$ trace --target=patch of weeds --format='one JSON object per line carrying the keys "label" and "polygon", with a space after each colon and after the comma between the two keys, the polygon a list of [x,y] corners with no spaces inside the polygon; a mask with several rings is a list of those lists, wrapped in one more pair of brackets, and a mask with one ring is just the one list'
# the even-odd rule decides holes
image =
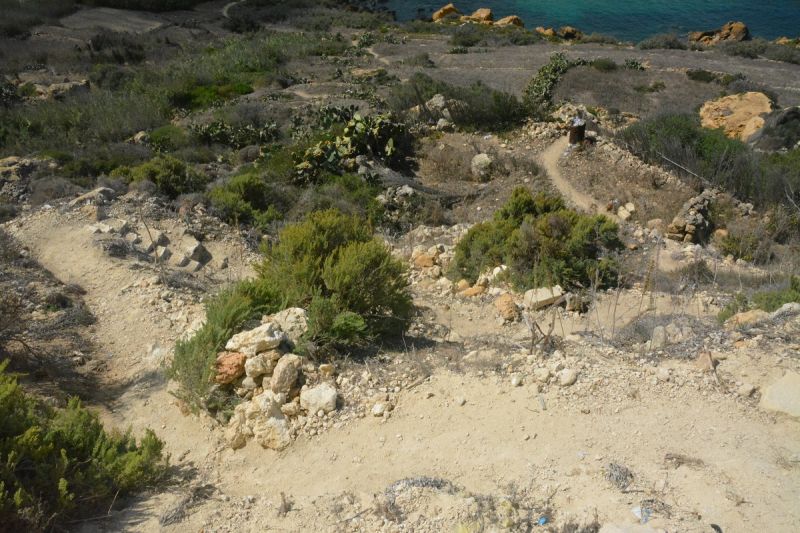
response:
{"label": "patch of weeds", "polygon": [[690,69],[686,71],[687,76],[690,80],[702,83],[710,83],[716,80],[717,77],[715,73],[709,71],[704,69]]}
{"label": "patch of weeds", "polygon": [[602,215],[588,216],[566,208],[563,199],[547,197],[543,192],[534,199],[526,187],[516,187],[508,203],[495,213],[492,221],[480,223],[470,229],[456,247],[456,256],[449,274],[455,279],[465,278],[473,284],[485,270],[504,264],[510,267],[510,277],[516,288],[524,290],[534,287],[559,284],[566,287],[579,286],[587,287],[596,281],[603,284],[615,282],[617,274],[617,262],[609,256],[613,251],[622,249],[617,224]]}
{"label": "patch of weeds", "polygon": [[783,289],[779,290],[757,291],[748,298],[741,292],[734,294],[732,299],[718,314],[717,319],[719,323],[723,323],[737,313],[755,309],[759,309],[768,312],[773,312],[781,308],[784,304],[796,302],[800,304],[800,278],[792,274],[789,279],[788,286]]}
{"label": "patch of weeds", "polygon": [[419,68],[435,68],[436,66],[434,62],[430,58],[429,53],[424,52],[403,60],[401,60],[397,63],[404,66]]}
{"label": "patch of weeds", "polygon": [[173,199],[180,195],[199,191],[203,189],[206,181],[206,177],[192,168],[187,163],[170,156],[160,156],[150,161],[133,168],[127,167],[119,167],[111,173],[110,178],[123,178],[128,184],[134,184],[144,181],[155,183],[161,193]]}
{"label": "patch of weeds", "polygon": [[455,46],[447,51],[446,53],[451,54],[468,54],[470,49],[465,46]]}
{"label": "patch of weeds", "polygon": [[190,130],[196,138],[208,145],[217,144],[227,146],[236,150],[253,145],[261,145],[269,143],[276,139],[279,133],[278,125],[274,122],[267,122],[256,125],[249,125],[233,126],[221,120],[217,120],[208,124],[199,125],[194,123],[190,125]]}
{"label": "patch of weeds", "polygon": [[643,50],[663,49],[682,50],[687,50],[687,46],[676,34],[660,34],[640,42],[636,47]]}
{"label": "patch of weeds", "polygon": [[634,59],[626,59],[623,65],[623,68],[636,71],[642,71],[646,70],[645,66],[638,60]]}
{"label": "patch of weeds", "polygon": [[618,65],[612,59],[608,58],[600,58],[594,60],[590,62],[590,66],[596,70],[603,72],[612,72],[618,70]]}
{"label": "patch of weeds", "polygon": [[529,116],[539,117],[543,115],[535,108],[526,107],[512,94],[495,90],[478,81],[467,87],[460,87],[434,79],[422,73],[416,73],[408,82],[394,86],[388,99],[388,106],[397,114],[408,114],[409,109],[416,107],[419,111],[418,116],[420,120],[436,120],[442,116],[437,111],[428,109],[426,103],[437,94],[444,96],[451,120],[459,128],[469,131],[504,131],[520,124]]}
{"label": "patch of weeds", "polygon": [[641,93],[654,93],[659,92],[665,89],[667,87],[663,82],[657,81],[649,85],[635,86],[634,90]]}

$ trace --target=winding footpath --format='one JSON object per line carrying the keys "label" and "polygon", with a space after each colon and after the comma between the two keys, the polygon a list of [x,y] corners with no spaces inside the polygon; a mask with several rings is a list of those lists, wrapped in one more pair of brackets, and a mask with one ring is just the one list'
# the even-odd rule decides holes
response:
{"label": "winding footpath", "polygon": [[[597,200],[577,190],[563,175],[559,167],[558,162],[568,148],[568,138],[565,136],[560,138],[542,153],[542,163],[550,179],[561,195],[580,209],[587,212],[592,213],[598,212],[598,206],[600,205]],[[619,222],[617,215],[613,213],[603,213],[608,217]]]}

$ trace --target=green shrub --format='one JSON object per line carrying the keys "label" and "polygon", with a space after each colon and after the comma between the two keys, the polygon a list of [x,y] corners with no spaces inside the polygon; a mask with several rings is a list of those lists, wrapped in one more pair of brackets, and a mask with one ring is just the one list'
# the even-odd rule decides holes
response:
{"label": "green shrub", "polygon": [[469,52],[469,48],[465,46],[456,46],[446,51],[448,52],[445,53],[458,55],[459,54],[468,54]]}
{"label": "green shrub", "polygon": [[[353,342],[354,336],[363,340],[374,335],[397,334],[404,330],[413,313],[413,303],[407,291],[408,282],[405,264],[394,258],[384,244],[371,236],[368,224],[360,217],[343,215],[335,210],[313,212],[303,222],[287,226],[280,232],[278,244],[263,247],[264,259],[256,268],[258,278],[242,289],[252,297],[257,308],[267,311],[292,306],[307,307],[316,302],[308,311],[316,313],[310,338],[316,341],[330,341],[344,344]],[[355,327],[360,323],[352,317],[343,317],[336,323],[336,316],[357,314],[365,324],[364,328]],[[338,329],[326,330],[322,326],[338,324]]]}
{"label": "green shrub", "polygon": [[78,398],[73,398],[63,410],[56,410],[38,402],[22,390],[14,376],[5,373],[6,363],[0,363],[0,482],[0,517],[5,531],[39,531],[62,528],[73,520],[82,518],[108,506],[112,499],[157,483],[164,477],[168,460],[163,454],[163,444],[150,429],[138,443],[128,430],[124,433],[106,432],[96,415],[83,408]]}
{"label": "green shrub", "polygon": [[615,37],[601,34],[595,32],[588,35],[584,35],[576,41],[583,44],[600,44],[617,45],[618,41]]}
{"label": "green shrub", "polygon": [[693,81],[696,81],[702,83],[709,83],[715,80],[718,77],[713,73],[704,69],[689,69],[686,73],[688,78]]}
{"label": "green shrub", "polygon": [[221,218],[233,222],[250,223],[262,230],[266,229],[271,223],[282,218],[281,214],[272,203],[277,197],[273,187],[262,177],[252,174],[244,174],[235,177],[221,187],[214,189],[210,194],[213,204],[218,211]]}
{"label": "green shrub", "polygon": [[473,282],[487,269],[504,264],[510,267],[510,278],[519,290],[543,285],[590,286],[596,279],[601,283],[614,282],[618,265],[607,254],[622,248],[616,223],[601,215],[589,216],[567,209],[561,198],[551,198],[541,193],[535,199],[525,187],[518,187],[513,191],[511,200],[493,216],[493,220],[473,226],[456,247],[456,253],[451,275]]}
{"label": "green shrub", "polygon": [[191,168],[188,164],[173,157],[167,156],[160,156],[150,161],[133,168],[121,167],[115,170],[109,176],[113,178],[124,178],[130,185],[145,180],[156,184],[160,192],[173,199],[180,195],[199,191],[203,189],[206,179],[204,175]]}
{"label": "green shrub", "polygon": [[594,60],[590,62],[591,67],[601,72],[612,72],[618,70],[618,65],[612,59],[608,58],[600,58]]}
{"label": "green shrub", "polygon": [[230,337],[239,331],[244,321],[252,317],[254,313],[251,298],[234,288],[222,291],[206,302],[206,322],[191,338],[178,340],[175,345],[174,355],[165,368],[165,376],[179,384],[180,388],[172,394],[184,401],[194,409],[202,407],[211,411],[227,410],[231,408],[230,401],[224,393],[217,392],[213,385],[214,370],[213,366],[218,352],[222,350]]}
{"label": "green shrub", "polygon": [[660,34],[640,42],[637,46],[638,48],[643,50],[662,49],[667,49],[686,50],[687,46],[676,34]]}
{"label": "green shrub", "polygon": [[788,286],[782,290],[760,291],[755,293],[748,299],[742,292],[735,294],[733,298],[718,314],[717,319],[719,323],[723,323],[735,314],[753,309],[759,309],[768,312],[773,312],[777,310],[787,303],[800,302],[800,278],[792,274],[790,276]]}
{"label": "green shrub", "polygon": [[156,149],[160,151],[175,151],[182,148],[185,148],[191,145],[191,138],[184,129],[174,125],[170,124],[156,129],[149,134],[151,142]]}
{"label": "green shrub", "polygon": [[465,24],[458,27],[454,30],[449,42],[452,46],[465,48],[477,45],[483,41],[485,36],[485,31],[473,24]]}

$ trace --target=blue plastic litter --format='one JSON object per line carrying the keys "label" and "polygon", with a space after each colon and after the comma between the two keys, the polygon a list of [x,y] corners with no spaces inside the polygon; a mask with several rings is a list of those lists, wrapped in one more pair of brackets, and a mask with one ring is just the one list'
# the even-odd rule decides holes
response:
{"label": "blue plastic litter", "polygon": [[547,524],[545,523],[547,522],[546,518],[542,517],[538,520],[538,524],[541,525]]}

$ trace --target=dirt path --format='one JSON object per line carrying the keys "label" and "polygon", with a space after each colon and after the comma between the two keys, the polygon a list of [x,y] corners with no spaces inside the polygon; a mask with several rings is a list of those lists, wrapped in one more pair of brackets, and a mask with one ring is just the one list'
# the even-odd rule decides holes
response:
{"label": "dirt path", "polygon": [[228,18],[229,18],[228,11],[229,13],[229,9],[236,5],[244,2],[246,0],[236,0],[238,1],[231,2],[227,4],[223,7],[222,12],[223,17]]}
{"label": "dirt path", "polygon": [[[599,204],[595,199],[578,191],[572,185],[563,175],[558,165],[559,160],[568,148],[568,137],[562,137],[551,145],[542,155],[542,163],[547,173],[554,185],[565,198],[574,204],[580,209],[592,213],[596,212]],[[614,214],[610,213],[604,213],[615,221],[619,221],[618,217]]]}

